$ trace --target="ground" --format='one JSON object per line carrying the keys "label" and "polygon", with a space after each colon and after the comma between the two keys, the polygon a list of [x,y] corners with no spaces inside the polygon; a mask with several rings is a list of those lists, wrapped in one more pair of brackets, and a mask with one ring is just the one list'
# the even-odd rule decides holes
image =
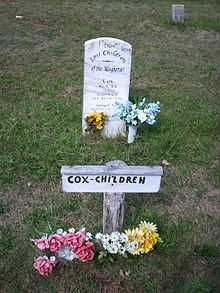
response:
{"label": "ground", "polygon": [[[171,0],[120,1],[20,0],[0,0],[1,45],[0,50],[0,87],[1,91],[0,106],[0,178],[1,182],[0,193],[0,292],[184,292],[220,292],[220,239],[219,234],[220,188],[220,81],[220,1],[185,0],[186,19],[184,25],[172,25],[170,21]],[[102,229],[102,194],[63,194],[60,188],[60,169],[62,165],[89,164],[103,164],[114,159],[120,159],[131,165],[157,165],[164,159],[170,162],[170,166],[165,166],[161,189],[158,194],[126,194],[125,228],[132,227],[145,219],[157,224],[163,241],[154,251],[145,256],[116,259],[114,263],[102,263],[94,262],[79,264],[61,265],[47,278],[40,277],[32,268],[32,262],[37,253],[29,240],[50,229],[85,226],[94,233]],[[146,95],[150,101],[160,100],[161,110],[158,124],[154,127],[141,128],[134,144],[128,146],[124,137],[111,140],[98,136],[81,137],[81,110],[83,67],[83,47],[84,41],[101,36],[115,37],[130,42],[133,48],[131,84],[130,95]],[[21,14],[22,20],[15,17]]]}

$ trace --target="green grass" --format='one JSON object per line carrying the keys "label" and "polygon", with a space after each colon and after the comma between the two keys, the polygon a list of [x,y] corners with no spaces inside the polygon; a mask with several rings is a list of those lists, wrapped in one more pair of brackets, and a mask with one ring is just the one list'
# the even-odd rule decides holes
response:
{"label": "green grass", "polygon": [[[219,1],[185,0],[186,18],[184,25],[171,25],[170,20],[171,0],[120,1],[82,1],[40,0],[0,1],[1,22],[0,73],[0,235],[1,262],[0,267],[0,291],[5,292],[185,292],[218,292],[220,287],[219,242],[219,213],[220,159],[219,154],[220,138],[219,134],[220,124],[220,61],[219,54],[220,42]],[[64,194],[59,191],[60,169],[62,165],[104,164],[113,159],[123,160],[129,165],[158,165],[164,158],[172,164],[165,168],[160,192],[156,194],[126,194],[126,209],[124,227],[133,227],[144,219],[157,223],[163,241],[152,253],[140,257],[118,258],[113,264],[96,262],[80,264],[74,263],[69,266],[59,266],[51,276],[45,279],[38,276],[32,268],[32,262],[37,253],[30,243],[30,239],[60,227],[86,227],[94,233],[102,230],[102,194]],[[130,96],[147,96],[152,101],[161,101],[161,111],[157,126],[140,128],[134,144],[128,145],[125,138],[103,139],[99,135],[81,137],[81,115],[83,68],[83,41],[101,36],[111,36],[131,42],[133,48]],[[24,15],[22,20],[15,19],[15,15]]]}
{"label": "green grass", "polygon": [[[83,203],[77,198],[68,198],[61,201],[54,203],[53,200],[46,206],[39,205],[39,206],[34,208],[31,212],[24,217],[24,223],[29,229],[30,233],[33,237],[33,230],[40,238],[43,233],[51,233],[54,231],[56,231],[58,226],[62,226],[61,218],[65,218],[69,214],[74,214],[74,217],[81,217],[81,210],[83,207]],[[62,228],[66,229],[69,228],[63,221],[64,225]]]}
{"label": "green grass", "polygon": [[220,254],[220,252],[218,248],[214,246],[208,244],[204,244],[204,245],[196,247],[195,249],[195,253],[200,256],[205,257],[218,257]]}
{"label": "green grass", "polygon": [[204,279],[201,279],[198,278],[194,279],[185,281],[187,282],[180,283],[180,287],[178,289],[179,291],[177,292],[186,293],[195,293],[199,292],[204,293],[210,293],[214,291],[213,286],[208,280]]}
{"label": "green grass", "polygon": [[0,226],[0,241],[1,239],[0,246],[0,256],[1,258],[4,257],[8,255],[10,255],[10,253],[14,248],[14,247],[16,244],[16,232],[13,228],[12,226]]}
{"label": "green grass", "polygon": [[9,204],[1,199],[0,202],[0,216],[6,214],[10,209],[10,208]]}

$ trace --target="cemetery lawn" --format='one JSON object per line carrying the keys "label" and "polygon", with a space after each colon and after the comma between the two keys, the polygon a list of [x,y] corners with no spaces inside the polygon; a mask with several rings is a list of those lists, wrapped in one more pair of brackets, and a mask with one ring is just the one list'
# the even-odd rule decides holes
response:
{"label": "cemetery lawn", "polygon": [[[0,0],[0,24],[1,28],[0,55],[0,183],[0,292],[172,292],[220,292],[220,239],[219,235],[220,187],[220,5],[218,0],[184,1],[186,9],[186,20],[184,25],[178,26],[170,24],[170,10],[172,1],[160,0],[118,1],[22,0],[16,1]],[[120,159],[131,165],[157,165],[164,159],[170,162],[170,166],[165,166],[161,189],[158,194],[127,194],[124,228],[136,226],[142,219],[152,221],[158,225],[163,242],[152,252],[144,256],[123,258],[119,257],[112,263],[95,262],[59,266],[48,278],[40,277],[32,267],[33,258],[39,254],[28,241],[51,228],[84,227],[95,233],[102,229],[102,194],[65,194],[60,191],[60,170],[62,165],[104,164],[112,159]],[[130,42],[133,48],[131,95],[146,95],[150,101],[161,101],[161,110],[158,126],[141,128],[134,144],[128,145],[123,137],[112,140],[102,138],[98,135],[92,135],[85,138],[81,136],[81,106],[83,71],[83,45],[86,40],[102,36],[111,36]],[[22,20],[15,17],[21,14]]]}

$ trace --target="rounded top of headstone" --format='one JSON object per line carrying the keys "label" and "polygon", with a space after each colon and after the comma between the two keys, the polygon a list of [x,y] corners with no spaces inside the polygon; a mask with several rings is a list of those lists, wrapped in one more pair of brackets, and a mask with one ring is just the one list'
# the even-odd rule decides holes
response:
{"label": "rounded top of headstone", "polygon": [[131,44],[123,40],[111,37],[101,37],[93,39],[92,39],[85,41],[85,46],[91,44],[89,43],[99,42],[103,42],[108,41],[113,42],[117,42],[124,45],[129,46],[127,47],[132,48]]}
{"label": "rounded top of headstone", "polygon": [[180,8],[184,8],[184,4],[172,4],[172,8],[177,8],[175,7]]}

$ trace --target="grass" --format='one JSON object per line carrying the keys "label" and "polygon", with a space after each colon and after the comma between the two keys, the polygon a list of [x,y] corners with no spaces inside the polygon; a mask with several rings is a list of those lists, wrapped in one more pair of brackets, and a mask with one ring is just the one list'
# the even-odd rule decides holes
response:
{"label": "grass", "polygon": [[16,240],[15,231],[12,226],[0,226],[0,236],[1,241],[0,248],[0,256],[3,257],[7,256],[13,249],[16,244]]}
{"label": "grass", "polygon": [[196,247],[195,249],[195,253],[198,255],[205,257],[218,257],[220,252],[218,248],[209,244],[204,244],[204,245]]}
{"label": "grass", "polygon": [[8,203],[4,201],[0,200],[0,215],[2,215],[8,212],[10,208]]}
{"label": "grass", "polygon": [[[185,1],[186,19],[184,25],[171,25],[170,20],[171,1],[100,1],[40,0],[0,1],[1,21],[0,88],[0,247],[1,258],[0,271],[0,292],[218,292],[220,287],[219,236],[219,195],[220,177],[219,168],[220,91],[219,24],[220,6],[217,0]],[[142,219],[147,219],[158,224],[163,242],[150,255],[125,259],[120,257],[113,263],[88,263],[57,267],[54,273],[47,279],[39,277],[32,268],[32,260],[37,255],[29,240],[45,232],[61,227],[86,227],[94,233],[102,229],[102,194],[62,194],[59,185],[61,165],[103,164],[113,159],[120,159],[131,165],[155,165],[165,158],[172,164],[165,168],[160,193],[146,195],[136,194],[126,195],[125,227],[134,226]],[[112,36],[130,42],[133,47],[130,95],[147,95],[151,101],[160,100],[161,110],[158,126],[141,128],[133,145],[127,145],[126,138],[120,137],[113,140],[81,135],[81,106],[83,71],[83,41],[101,36]],[[16,19],[15,15],[23,15],[23,19]]]}

